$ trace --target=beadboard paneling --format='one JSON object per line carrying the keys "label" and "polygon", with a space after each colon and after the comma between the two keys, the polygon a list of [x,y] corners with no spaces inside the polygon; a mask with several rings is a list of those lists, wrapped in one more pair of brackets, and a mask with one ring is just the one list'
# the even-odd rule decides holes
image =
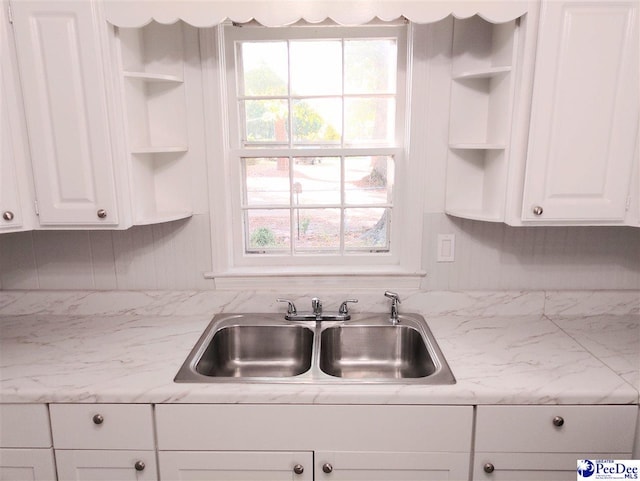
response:
{"label": "beadboard paneling", "polygon": [[[424,267],[428,274],[422,286],[428,290],[523,290],[640,289],[640,230],[628,227],[510,227],[505,225],[457,219],[441,213],[425,214],[424,247]],[[208,215],[196,215],[191,219],[152,226],[142,226],[123,231],[39,231],[0,235],[0,277],[3,289],[97,289],[101,290],[162,289],[212,289],[214,284],[201,276],[211,268],[211,253]],[[436,235],[451,233],[456,235],[456,258],[454,263],[440,263],[436,261]]]}
{"label": "beadboard paneling", "polygon": [[[628,227],[510,227],[503,224],[465,220],[434,213],[425,215],[424,246],[424,267],[428,274],[423,284],[428,290],[523,289],[529,290],[602,289],[640,289],[640,229]],[[437,234],[455,234],[455,262],[449,263],[436,262]]]}
{"label": "beadboard paneling", "polygon": [[37,231],[7,234],[0,236],[0,277],[2,289],[95,289],[99,290],[164,289],[208,289],[213,287],[213,283],[204,279],[202,274],[211,268],[211,256],[209,219],[207,215],[194,215],[191,219],[150,226],[139,226],[123,231]]}

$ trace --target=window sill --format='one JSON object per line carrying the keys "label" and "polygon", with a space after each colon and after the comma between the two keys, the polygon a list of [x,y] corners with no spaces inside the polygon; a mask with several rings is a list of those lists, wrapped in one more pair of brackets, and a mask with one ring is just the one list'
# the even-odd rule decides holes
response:
{"label": "window sill", "polygon": [[205,279],[215,279],[216,289],[277,289],[284,286],[289,289],[293,287],[306,288],[312,287],[317,288],[363,289],[374,288],[402,288],[413,289],[420,288],[422,280],[427,274],[423,271],[410,271],[395,267],[351,268],[346,273],[344,268],[326,268],[310,270],[292,267],[286,268],[262,268],[258,271],[254,268],[236,268],[221,272],[209,272],[204,274]]}

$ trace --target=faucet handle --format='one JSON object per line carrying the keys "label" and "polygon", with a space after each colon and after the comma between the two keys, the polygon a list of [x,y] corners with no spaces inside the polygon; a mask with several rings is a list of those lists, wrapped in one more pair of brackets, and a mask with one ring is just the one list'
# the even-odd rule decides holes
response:
{"label": "faucet handle", "polygon": [[358,299],[349,299],[342,302],[342,303],[339,308],[339,313],[342,314],[348,314],[348,303],[358,303]]}
{"label": "faucet handle", "polygon": [[312,299],[312,307],[313,313],[317,315],[322,313],[322,302],[319,298],[315,297],[313,298]]}
{"label": "faucet handle", "polygon": [[277,298],[276,301],[279,302],[286,302],[288,305],[287,314],[293,315],[297,315],[297,310],[295,305],[292,301],[285,299],[281,298]]}

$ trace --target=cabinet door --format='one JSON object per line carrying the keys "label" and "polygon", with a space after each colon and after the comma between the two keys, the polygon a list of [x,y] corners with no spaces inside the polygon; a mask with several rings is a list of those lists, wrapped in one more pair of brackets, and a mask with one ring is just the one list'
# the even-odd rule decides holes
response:
{"label": "cabinet door", "polygon": [[14,56],[12,50],[12,39],[7,29],[8,23],[5,9],[6,5],[3,1],[0,5],[0,43],[2,47],[0,51],[0,64],[2,68],[0,72],[0,232],[4,232],[24,230],[30,227],[23,215],[23,203],[27,202],[26,176],[22,175],[28,161],[26,154],[26,145],[24,141],[21,102],[17,79],[17,74],[14,70]]}
{"label": "cabinet door", "polygon": [[[154,451],[137,451],[95,450],[56,450],[55,455],[59,481],[153,481],[158,479]],[[180,478],[167,478],[171,480]]]}
{"label": "cabinet door", "polygon": [[159,469],[162,480],[203,481],[225,481],[240,480],[263,481],[271,480],[276,481],[313,481],[313,456],[311,452],[217,452],[195,451],[159,451]]}
{"label": "cabinet door", "polygon": [[118,221],[112,157],[110,142],[104,68],[102,61],[100,27],[95,10],[97,2],[32,1],[12,3],[14,32],[23,92],[36,191],[41,225],[116,225]]}
{"label": "cabinet door", "polygon": [[56,475],[52,449],[0,449],[0,481],[56,481]]}
{"label": "cabinet door", "polygon": [[397,453],[381,452],[371,453],[349,452],[315,452],[315,479],[321,481],[354,481],[358,480],[379,481],[440,481],[444,480],[457,481],[468,481],[470,453]]}
{"label": "cabinet door", "polygon": [[566,0],[543,2],[539,29],[528,153],[523,202],[523,221],[561,221],[580,223],[622,223],[625,216],[638,124],[638,1],[602,1]]}

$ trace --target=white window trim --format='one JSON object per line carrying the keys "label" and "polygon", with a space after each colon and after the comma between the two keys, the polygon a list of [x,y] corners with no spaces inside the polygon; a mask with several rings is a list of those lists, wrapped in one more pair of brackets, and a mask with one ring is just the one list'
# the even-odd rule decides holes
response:
{"label": "white window trim", "polygon": [[411,67],[413,30],[410,24],[407,31],[407,43],[405,88],[406,96],[404,104],[407,111],[403,116],[406,120],[402,148],[390,148],[396,157],[396,176],[392,236],[392,254],[379,254],[364,257],[356,255],[342,256],[339,263],[328,266],[326,256],[317,256],[318,264],[310,265],[291,257],[263,256],[254,265],[239,265],[234,256],[234,229],[232,211],[234,204],[228,184],[237,179],[237,166],[232,166],[229,159],[233,150],[229,143],[228,126],[229,122],[223,34],[224,26],[201,30],[205,124],[207,139],[212,250],[212,271],[205,274],[205,278],[215,279],[217,288],[274,288],[280,285],[304,287],[367,288],[376,287],[419,288],[425,273],[422,269],[422,248],[424,184],[424,157],[412,154],[409,136],[411,125],[411,86],[426,80],[412,77]]}

